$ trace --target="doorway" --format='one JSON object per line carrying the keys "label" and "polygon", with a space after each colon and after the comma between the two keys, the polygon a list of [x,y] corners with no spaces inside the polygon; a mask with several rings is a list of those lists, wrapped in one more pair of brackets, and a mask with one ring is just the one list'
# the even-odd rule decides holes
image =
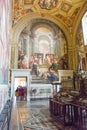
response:
{"label": "doorway", "polygon": [[[30,70],[28,69],[13,69],[12,72],[12,76],[11,89],[11,97],[12,99],[15,95],[15,93],[14,93],[18,86],[19,89],[23,88],[22,89],[25,91],[27,91],[25,96],[26,96],[26,100],[29,101],[30,101]],[[25,98],[23,98],[24,99],[25,101]]]}
{"label": "doorway", "polygon": [[22,77],[15,77],[14,86],[15,96],[17,101],[26,101],[27,99],[27,77],[20,76]]}

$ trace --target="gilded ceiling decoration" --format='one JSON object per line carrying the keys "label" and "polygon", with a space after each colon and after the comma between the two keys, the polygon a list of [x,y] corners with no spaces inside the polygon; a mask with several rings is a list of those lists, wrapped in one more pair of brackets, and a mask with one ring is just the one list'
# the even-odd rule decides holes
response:
{"label": "gilded ceiling decoration", "polygon": [[39,0],[39,4],[42,9],[52,9],[57,6],[58,2],[58,0]]}
{"label": "gilded ceiling decoration", "polygon": [[24,0],[24,5],[33,4],[34,0]]}
{"label": "gilded ceiling decoration", "polygon": [[78,17],[78,16],[81,12],[81,11],[85,4],[87,4],[87,0],[14,0],[13,5],[13,23],[14,25],[17,21],[19,19],[25,15],[28,14],[33,13],[37,13],[41,14],[42,18],[43,17],[47,14],[52,16],[53,17],[54,17],[64,24],[65,26],[69,27],[69,31],[71,32],[72,30],[73,24],[74,26],[74,22]]}

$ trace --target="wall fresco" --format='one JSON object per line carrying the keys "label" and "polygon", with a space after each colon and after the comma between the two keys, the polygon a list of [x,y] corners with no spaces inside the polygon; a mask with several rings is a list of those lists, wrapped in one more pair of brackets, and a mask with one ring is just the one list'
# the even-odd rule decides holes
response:
{"label": "wall fresco", "polygon": [[[29,43],[27,43],[23,37],[23,36],[24,35],[20,35],[22,36],[20,39],[21,39],[19,43],[18,54],[18,68],[21,69],[29,69],[27,68],[33,69],[33,64],[37,64],[37,65],[39,69],[43,66],[44,66],[48,68],[50,67],[52,63],[56,60],[58,65],[58,68],[56,69],[68,69],[68,62],[67,49],[66,40],[62,32],[60,30],[58,34],[58,38],[57,43],[55,39],[55,41],[51,41],[49,42],[45,40],[38,41],[38,37],[36,36],[35,35],[35,40],[33,37],[33,41],[32,45],[31,42]],[[29,44],[30,49],[26,49],[28,48],[28,44]],[[39,32],[38,33],[39,35]],[[32,39],[30,40],[31,41]],[[33,74],[33,71],[32,72]]]}
{"label": "wall fresco", "polygon": [[39,4],[41,8],[46,9],[51,9],[57,6],[58,0],[39,0]]}
{"label": "wall fresco", "polygon": [[33,1],[35,0],[24,0],[24,4],[33,4]]}
{"label": "wall fresco", "polygon": [[9,25],[9,17],[7,17],[8,15],[8,7],[9,9],[8,4],[8,0],[0,0],[0,84],[7,84],[8,82],[8,66],[9,52],[9,36],[8,38],[9,34],[9,26],[6,25]]}

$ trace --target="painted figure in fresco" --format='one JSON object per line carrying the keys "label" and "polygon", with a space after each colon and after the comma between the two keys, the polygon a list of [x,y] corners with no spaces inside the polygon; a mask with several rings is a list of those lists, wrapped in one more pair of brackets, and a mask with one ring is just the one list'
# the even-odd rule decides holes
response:
{"label": "painted figure in fresco", "polygon": [[82,66],[83,70],[86,70],[86,60],[84,56],[82,59]]}
{"label": "painted figure in fresco", "polygon": [[60,65],[62,69],[67,69],[68,68],[66,60],[63,58],[61,58],[60,61]]}
{"label": "painted figure in fresco", "polygon": [[60,58],[59,61],[60,69],[68,69],[68,64],[67,59],[67,55],[66,54]]}
{"label": "painted figure in fresco", "polygon": [[38,75],[38,65],[36,61],[35,60],[32,66],[32,73],[34,73],[37,77]]}
{"label": "painted figure in fresco", "polygon": [[52,69],[56,72],[58,71],[59,67],[59,66],[58,62],[56,58],[54,58],[52,62],[50,68],[49,66],[49,70]]}
{"label": "painted figure in fresco", "polygon": [[28,60],[27,55],[22,54],[21,50],[20,52],[19,50],[18,57],[18,68],[27,69],[28,69]]}
{"label": "painted figure in fresco", "polygon": [[41,7],[46,9],[50,9],[56,6],[57,4],[57,0],[39,0],[39,3]]}
{"label": "painted figure in fresco", "polygon": [[48,67],[52,64],[51,63],[49,55],[46,55],[45,59],[45,63]]}
{"label": "painted figure in fresco", "polygon": [[53,69],[51,68],[50,67],[49,73],[47,75],[48,80],[51,82],[53,82],[57,80],[57,75]]}

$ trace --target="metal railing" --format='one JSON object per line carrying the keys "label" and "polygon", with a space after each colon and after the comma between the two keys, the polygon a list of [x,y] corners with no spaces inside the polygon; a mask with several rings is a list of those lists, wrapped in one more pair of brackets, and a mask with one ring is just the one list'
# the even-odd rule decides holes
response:
{"label": "metal railing", "polygon": [[7,100],[7,101],[3,109],[0,114],[0,130],[9,130],[10,126],[11,113],[12,107],[12,100]]}
{"label": "metal railing", "polygon": [[82,130],[87,130],[87,106],[82,106],[77,104],[69,103],[65,104],[67,103],[63,103],[53,100],[55,99],[50,99],[50,111],[52,115],[56,117],[56,119],[60,120],[64,125],[74,125],[77,129]]}

